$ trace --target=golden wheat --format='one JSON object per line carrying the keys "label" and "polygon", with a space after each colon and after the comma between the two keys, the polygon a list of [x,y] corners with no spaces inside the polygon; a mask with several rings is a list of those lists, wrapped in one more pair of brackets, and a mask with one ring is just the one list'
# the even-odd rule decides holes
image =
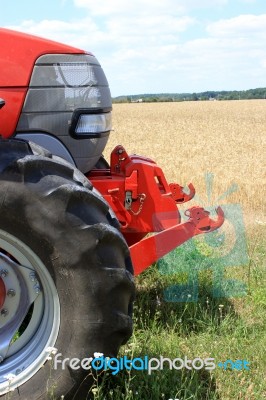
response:
{"label": "golden wheat", "polygon": [[183,185],[191,181],[195,186],[200,197],[206,199],[205,173],[210,172],[214,174],[214,180],[212,197],[213,201],[222,194],[233,184],[238,184],[238,190],[227,198],[227,202],[241,204],[244,210],[247,222],[255,220],[265,222],[265,156],[266,122],[266,100],[255,100],[251,101],[223,101],[160,103],[115,104],[113,108],[113,125],[114,129],[105,151],[106,159],[116,144],[123,144],[128,152],[144,155],[153,159],[161,166],[169,182],[175,181]]}

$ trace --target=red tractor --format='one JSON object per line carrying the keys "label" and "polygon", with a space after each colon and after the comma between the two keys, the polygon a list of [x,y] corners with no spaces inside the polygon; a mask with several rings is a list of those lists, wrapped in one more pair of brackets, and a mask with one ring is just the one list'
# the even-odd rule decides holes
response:
{"label": "red tractor", "polygon": [[90,53],[65,45],[5,29],[0,30],[0,240],[0,396],[12,391],[12,399],[45,399],[52,386],[55,398],[60,397],[71,399],[78,393],[78,399],[86,398],[88,370],[71,368],[67,361],[65,367],[54,370],[50,380],[51,364],[47,361],[53,348],[57,348],[64,359],[86,358],[99,351],[106,356],[116,356],[120,346],[128,340],[132,331],[132,302],[134,298],[133,275],[141,272],[164,255],[193,236],[216,229],[223,223],[223,211],[217,208],[218,218],[213,222],[208,211],[194,206],[186,212],[187,218],[183,223],[176,205],[190,200],[195,192],[192,183],[188,194],[177,184],[168,184],[161,169],[152,160],[135,155],[130,156],[122,146],[117,146],[112,152],[109,165],[102,155],[111,130],[111,118],[112,102],[107,80],[97,59]]}

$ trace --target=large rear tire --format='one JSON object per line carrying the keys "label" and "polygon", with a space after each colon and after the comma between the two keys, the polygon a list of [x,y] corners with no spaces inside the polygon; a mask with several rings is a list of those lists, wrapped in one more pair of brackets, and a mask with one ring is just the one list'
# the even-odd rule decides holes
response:
{"label": "large rear tire", "polygon": [[[82,400],[86,398],[91,382],[87,371],[81,368],[77,370],[70,367],[68,361],[63,370],[60,364],[56,370],[52,366],[53,360],[47,361],[52,347],[62,354],[61,358],[89,358],[97,351],[107,356],[116,356],[120,346],[128,340],[132,331],[131,308],[134,291],[131,262],[127,245],[117,228],[117,223],[104,200],[94,191],[89,181],[71,165],[38,146],[19,140],[0,140],[0,265],[1,279],[5,286],[4,301],[0,314],[0,339],[4,343],[0,352],[0,396],[12,390],[12,399],[28,400],[47,399],[51,393],[54,399],[61,398]],[[16,335],[11,334],[16,326]]]}

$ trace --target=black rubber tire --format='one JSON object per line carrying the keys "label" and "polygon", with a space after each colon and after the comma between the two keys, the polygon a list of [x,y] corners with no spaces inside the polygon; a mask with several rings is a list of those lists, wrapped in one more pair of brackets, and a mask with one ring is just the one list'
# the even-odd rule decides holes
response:
{"label": "black rubber tire", "polygon": [[[37,145],[20,140],[0,140],[0,228],[24,242],[41,260],[54,280],[60,301],[61,318],[59,334],[55,346],[64,358],[87,358],[98,352],[110,357],[116,356],[120,346],[128,340],[132,332],[131,308],[134,295],[133,271],[127,244],[117,228],[118,223],[110,213],[107,203],[95,192],[87,178],[71,165]],[[48,380],[51,373],[51,366],[46,363],[32,378],[12,393],[12,400],[36,400],[48,398],[49,380],[53,388],[53,398],[78,399],[85,400],[92,381],[86,379],[87,371],[69,369],[52,371],[52,379]]]}

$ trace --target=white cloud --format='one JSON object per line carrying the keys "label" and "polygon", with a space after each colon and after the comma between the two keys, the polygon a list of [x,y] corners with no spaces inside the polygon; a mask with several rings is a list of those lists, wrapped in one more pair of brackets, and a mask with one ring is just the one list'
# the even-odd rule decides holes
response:
{"label": "white cloud", "polygon": [[120,20],[114,17],[109,20],[106,24],[106,31],[109,39],[111,38],[110,46],[117,49],[118,45],[124,49],[132,48],[139,49],[148,48],[151,46],[155,46],[166,45],[178,42],[180,33],[185,31],[194,24],[194,20],[189,17],[175,17],[168,15],[159,16],[139,17],[133,20],[127,17]]}
{"label": "white cloud", "polygon": [[119,15],[123,14],[128,15],[150,15],[157,14],[164,11],[170,7],[172,7],[168,10],[172,13],[179,13],[183,11],[183,6],[178,3],[171,0],[164,0],[163,2],[160,0],[136,0],[132,1],[118,0],[102,0],[96,3],[95,0],[73,0],[76,6],[85,8],[89,10],[92,15]]}
{"label": "white cloud", "polygon": [[[189,92],[209,90],[244,89],[261,86],[265,86],[266,41],[266,14],[258,15],[242,15],[232,18],[219,20],[204,26],[204,21],[193,18],[189,11],[198,7],[216,7],[229,3],[229,0],[136,0],[129,2],[122,0],[102,0],[97,3],[93,0],[75,0],[76,5],[84,8],[84,18],[77,21],[45,20],[39,22],[31,20],[25,21],[20,25],[12,28],[56,40],[91,51],[95,54],[103,66],[110,84],[113,95],[149,92]],[[205,28],[198,34],[198,26]]]}
{"label": "white cloud", "polygon": [[119,0],[103,0],[96,2],[93,0],[73,0],[76,6],[88,9],[92,15],[119,15],[123,14],[132,15],[151,15],[164,13],[167,9],[170,15],[181,14],[193,9],[222,6],[228,3],[229,0],[162,0],[135,0],[131,1]]}
{"label": "white cloud", "polygon": [[266,13],[261,15],[242,15],[229,19],[225,19],[217,21],[212,23],[207,26],[207,32],[214,36],[223,36],[232,37],[232,38],[241,36],[244,37],[250,37],[250,35],[259,34],[266,35]]}

